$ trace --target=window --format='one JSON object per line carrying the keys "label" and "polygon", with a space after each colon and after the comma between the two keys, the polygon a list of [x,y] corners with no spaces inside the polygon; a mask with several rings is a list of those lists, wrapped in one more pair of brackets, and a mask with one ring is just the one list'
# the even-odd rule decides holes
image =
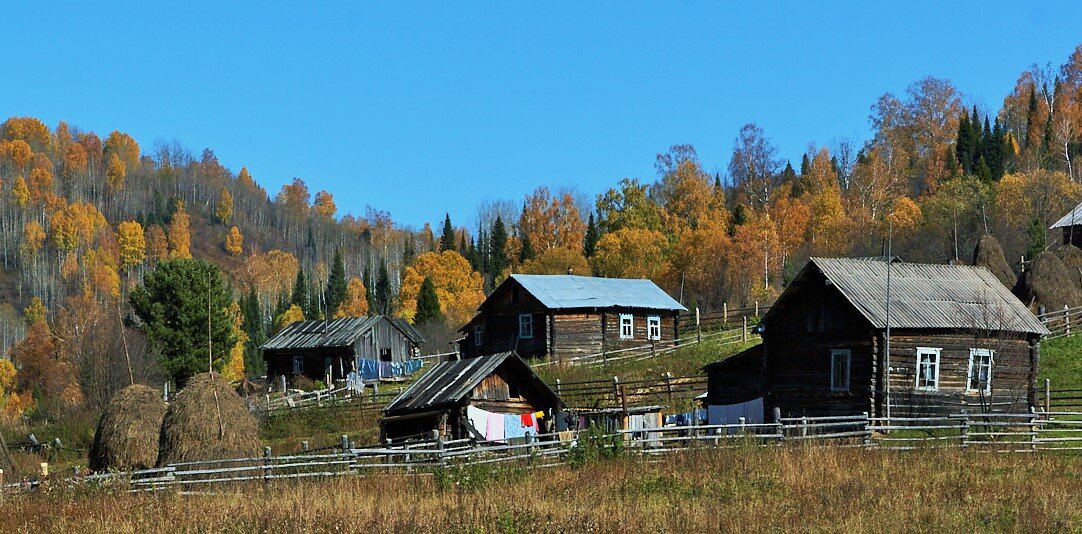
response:
{"label": "window", "polygon": [[302,356],[293,356],[293,374],[304,374],[304,360]]}
{"label": "window", "polygon": [[661,321],[659,316],[649,316],[647,319],[647,331],[649,340],[661,340]]}
{"label": "window", "polygon": [[393,360],[392,355],[392,348],[380,348],[379,351],[380,357],[380,361],[386,362],[390,362]]}
{"label": "window", "polygon": [[991,387],[993,356],[993,351],[990,349],[977,349],[975,348],[970,350],[969,368],[967,384],[967,390],[973,392],[981,391],[987,393],[991,392]]}
{"label": "window", "polygon": [[633,339],[633,316],[630,314],[620,314],[620,339]]}
{"label": "window", "polygon": [[850,390],[851,351],[847,350],[836,349],[831,351],[831,391],[846,392]]}
{"label": "window", "polygon": [[920,347],[917,351],[916,383],[915,386],[917,390],[938,391],[938,386],[940,354],[941,348],[934,348]]}
{"label": "window", "polygon": [[528,314],[519,314],[519,339],[533,339],[533,328],[532,315]]}
{"label": "window", "polygon": [[484,326],[482,325],[477,325],[474,329],[474,345],[478,347],[483,346]]}

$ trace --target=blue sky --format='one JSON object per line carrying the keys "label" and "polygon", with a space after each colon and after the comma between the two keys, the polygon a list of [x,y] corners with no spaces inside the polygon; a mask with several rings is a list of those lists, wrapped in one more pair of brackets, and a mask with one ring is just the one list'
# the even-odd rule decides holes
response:
{"label": "blue sky", "polygon": [[209,146],[234,172],[245,166],[273,194],[294,176],[334,193],[340,212],[363,213],[365,205],[389,211],[401,224],[418,226],[450,212],[456,223],[472,222],[479,201],[505,198],[518,202],[538,185],[574,186],[591,197],[628,176],[652,181],[654,155],[678,143],[694,143],[707,170],[725,170],[737,130],[746,122],[757,122],[795,165],[809,142],[830,146],[840,139],[867,140],[869,106],[884,92],[902,93],[908,84],[927,75],[951,79],[977,106],[995,111],[1021,71],[1033,63],[1060,65],[1081,40],[1082,3],[917,2],[789,3],[721,2],[487,3],[348,3],[299,8],[293,3],[174,2],[166,5],[89,3],[79,7],[43,2],[25,2],[5,7],[0,58],[0,116],[35,115],[54,127],[60,119],[103,135],[116,128],[131,134],[145,147],[175,138],[196,153]]}

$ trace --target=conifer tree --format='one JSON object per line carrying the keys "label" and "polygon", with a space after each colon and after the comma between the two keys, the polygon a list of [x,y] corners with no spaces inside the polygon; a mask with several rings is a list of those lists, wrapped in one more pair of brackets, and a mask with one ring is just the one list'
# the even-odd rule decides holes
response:
{"label": "conifer tree", "polygon": [[290,300],[290,303],[297,306],[302,310],[306,318],[312,317],[308,283],[303,268],[299,268],[297,274]]}
{"label": "conifer tree", "polygon": [[413,241],[413,235],[408,235],[404,242],[402,260],[402,264],[404,267],[412,264],[416,256],[416,252]]}
{"label": "conifer tree", "polygon": [[593,257],[596,251],[596,246],[600,236],[593,213],[590,213],[583,245],[584,256],[588,258]]}
{"label": "conifer tree", "polygon": [[522,263],[527,261],[533,258],[535,254],[533,247],[528,235],[524,234],[522,236],[522,246],[519,257],[519,262]]}
{"label": "conifer tree", "polygon": [[365,288],[365,295],[368,306],[369,314],[374,315],[379,313],[375,296],[375,283],[369,261],[365,265],[362,276],[362,281]]}
{"label": "conifer tree", "polygon": [[336,249],[331,270],[328,277],[325,296],[328,316],[333,316],[334,313],[346,298],[347,290],[347,282],[344,265],[340,252],[340,250]]}
{"label": "conifer tree", "polygon": [[426,276],[423,280],[417,298],[417,308],[414,320],[415,324],[422,325],[439,318],[441,314],[440,309],[439,301],[435,286],[430,277]]}
{"label": "conifer tree", "polygon": [[391,285],[386,263],[381,257],[375,288],[375,299],[378,313],[384,315],[390,315],[391,311]]}
{"label": "conifer tree", "polygon": [[510,263],[507,255],[506,248],[508,240],[508,235],[506,227],[499,214],[492,225],[492,229],[489,236],[489,240],[490,244],[489,249],[491,257],[490,262],[490,268],[493,276],[497,276],[505,270]]}
{"label": "conifer tree", "polygon": [[450,219],[449,214],[445,214],[445,219],[440,240],[440,251],[455,250],[455,233]]}

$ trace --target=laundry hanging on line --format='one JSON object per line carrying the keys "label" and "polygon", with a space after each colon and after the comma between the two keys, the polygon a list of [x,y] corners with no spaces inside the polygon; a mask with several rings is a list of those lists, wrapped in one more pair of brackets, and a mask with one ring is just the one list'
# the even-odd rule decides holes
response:
{"label": "laundry hanging on line", "polygon": [[423,360],[417,359],[412,359],[399,362],[387,362],[368,359],[358,359],[358,365],[360,376],[365,380],[377,380],[381,378],[388,378],[409,376],[423,367]]}

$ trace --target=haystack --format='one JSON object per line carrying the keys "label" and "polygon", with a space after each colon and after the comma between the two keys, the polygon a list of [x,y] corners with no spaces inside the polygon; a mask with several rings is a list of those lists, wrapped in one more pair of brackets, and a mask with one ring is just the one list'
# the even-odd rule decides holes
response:
{"label": "haystack", "polygon": [[167,406],[157,391],[147,386],[137,384],[125,388],[113,396],[99,420],[89,455],[89,467],[94,471],[142,469],[153,467],[158,456],[160,430]]}
{"label": "haystack", "polygon": [[1017,278],[1007,262],[1002,248],[997,239],[989,233],[980,238],[974,251],[973,260],[973,265],[986,267],[1002,284],[1011,289],[1015,285]]}
{"label": "haystack", "polygon": [[1056,255],[1063,261],[1068,273],[1075,282],[1077,288],[1082,289],[1082,249],[1072,245],[1064,245],[1055,249]]}
{"label": "haystack", "polygon": [[1082,291],[1062,260],[1053,252],[1046,251],[1039,254],[1018,279],[1013,292],[1026,304],[1036,311],[1038,306],[1044,306],[1046,311],[1062,310],[1065,305],[1072,307],[1082,304]]}
{"label": "haystack", "polygon": [[220,374],[203,373],[191,377],[184,388],[179,392],[167,411],[161,429],[157,465],[162,466],[178,462],[257,456],[261,449],[257,421],[247,409],[243,400]]}

